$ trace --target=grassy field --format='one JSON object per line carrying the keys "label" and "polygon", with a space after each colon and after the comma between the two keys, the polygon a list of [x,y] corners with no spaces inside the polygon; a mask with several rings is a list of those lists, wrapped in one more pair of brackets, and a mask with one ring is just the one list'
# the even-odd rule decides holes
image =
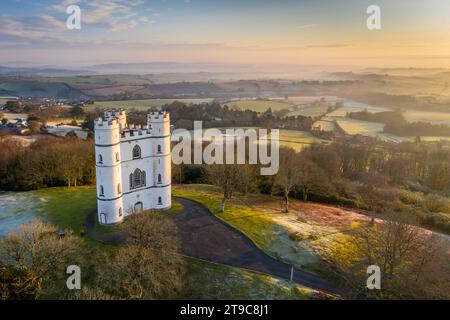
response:
{"label": "grassy field", "polygon": [[110,108],[114,108],[135,109],[139,111],[145,111],[151,108],[161,108],[164,104],[169,104],[175,101],[179,101],[188,104],[196,104],[205,103],[213,101],[213,99],[149,99],[145,100],[135,100],[113,101],[99,101],[94,103],[94,105],[87,106],[88,109],[97,108],[105,109]]}
{"label": "grassy field", "polygon": [[313,125],[314,128],[320,128],[320,130],[325,131],[334,131],[336,128],[334,121],[323,120],[323,117],[322,120],[316,121]]}
{"label": "grassy field", "polygon": [[240,269],[193,259],[189,259],[188,271],[185,285],[182,292],[181,299],[214,299],[225,300],[232,299],[237,300],[243,299],[296,300],[303,300],[317,297],[319,293],[305,287],[292,283],[265,275]]}
{"label": "grassy field", "polygon": [[242,110],[250,110],[261,113],[267,111],[270,107],[274,111],[284,110],[292,106],[288,103],[279,101],[261,100],[240,100],[238,101],[231,101],[224,104],[227,105],[231,108],[236,108]]}
{"label": "grassy field", "polygon": [[328,105],[322,105],[318,106],[311,106],[303,108],[299,110],[293,111],[288,114],[288,116],[295,116],[316,117],[326,114],[329,107]]}
{"label": "grassy field", "polygon": [[[329,141],[320,139],[315,137],[309,132],[305,131],[293,130],[279,129],[280,134],[279,139],[281,146],[290,147],[298,152],[314,143],[329,143]],[[221,130],[224,134],[226,129],[253,129],[258,130],[258,128],[253,128],[249,127],[243,128],[234,128],[211,128]],[[258,143],[266,143],[268,139],[267,136],[262,136]],[[203,129],[203,133],[204,132],[209,129]]]}
{"label": "grassy field", "polygon": [[410,122],[428,122],[434,124],[442,124],[450,126],[450,112],[446,113],[440,112],[415,111],[408,111],[403,114],[403,115],[406,120]]}
{"label": "grassy field", "polygon": [[275,201],[272,197],[262,195],[236,198],[226,205],[225,213],[220,212],[221,200],[222,197],[220,191],[215,187],[207,185],[175,185],[173,188],[173,194],[177,196],[193,199],[208,207],[217,216],[243,232],[263,250],[269,254],[286,262],[291,263],[301,268],[314,272],[320,268],[320,258],[310,247],[308,241],[299,243],[290,239],[290,233],[288,228],[277,222],[280,215],[284,215],[280,211],[265,211],[264,205]]}
{"label": "grassy field", "polygon": [[329,117],[344,117],[349,113],[354,112],[367,111],[371,113],[375,113],[387,111],[391,111],[389,110],[391,109],[379,107],[375,107],[365,104],[354,102],[345,102],[344,107],[339,108],[328,114],[326,115]]}
{"label": "grassy field", "polygon": [[78,234],[85,229],[85,222],[86,216],[90,211],[95,210],[97,206],[96,193],[95,187],[78,187],[74,188],[54,188],[42,189],[35,192],[35,196],[39,197],[43,201],[41,208],[44,213],[47,220],[52,223],[57,225],[61,228],[67,229],[71,229]]}
{"label": "grassy field", "polygon": [[319,139],[313,136],[310,132],[294,130],[290,130],[280,129],[280,146],[288,147],[293,149],[298,152],[314,143],[328,143],[328,141]]}
{"label": "grassy field", "polygon": [[348,118],[343,118],[337,120],[338,125],[348,134],[353,135],[360,134],[366,136],[376,137],[378,133],[382,132],[384,128],[384,124],[380,123],[370,122],[364,121]]}

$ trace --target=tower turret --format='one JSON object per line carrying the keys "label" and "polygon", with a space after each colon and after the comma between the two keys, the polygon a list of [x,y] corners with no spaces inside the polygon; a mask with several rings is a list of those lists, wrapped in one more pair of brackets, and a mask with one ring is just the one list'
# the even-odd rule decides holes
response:
{"label": "tower turret", "polygon": [[126,120],[125,113],[118,118],[108,110],[105,114],[104,119],[98,119],[95,123],[95,142],[96,164],[97,191],[98,207],[98,219],[101,224],[116,224],[122,221],[124,216],[123,212],[122,189],[121,154],[120,149],[120,134],[122,126],[126,127],[122,120]]}
{"label": "tower turret", "polygon": [[171,208],[171,172],[170,129],[170,117],[169,113],[163,112],[153,112],[147,115],[147,123],[148,127],[151,131],[152,150],[154,173],[154,181],[155,189],[154,187],[155,196],[153,197],[156,202],[154,207],[160,209]]}

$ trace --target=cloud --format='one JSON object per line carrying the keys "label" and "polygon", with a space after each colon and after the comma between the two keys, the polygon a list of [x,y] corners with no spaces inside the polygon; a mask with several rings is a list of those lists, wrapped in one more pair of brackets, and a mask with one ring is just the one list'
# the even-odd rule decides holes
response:
{"label": "cloud", "polygon": [[3,28],[0,28],[0,35],[10,37],[10,38],[15,37],[23,39],[48,39],[53,38],[65,30],[65,21],[61,21],[50,15],[44,15],[37,17],[24,17],[20,18],[0,17],[0,24]]}

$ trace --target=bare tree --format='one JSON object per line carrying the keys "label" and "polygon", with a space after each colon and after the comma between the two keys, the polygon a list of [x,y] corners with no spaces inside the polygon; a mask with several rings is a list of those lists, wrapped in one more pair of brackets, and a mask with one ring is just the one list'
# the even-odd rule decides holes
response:
{"label": "bare tree", "polygon": [[297,153],[291,148],[281,147],[279,155],[279,170],[276,176],[274,182],[276,187],[281,190],[284,198],[284,212],[287,213],[289,212],[289,197],[294,188],[300,180],[301,174],[298,166],[299,162],[299,157]]}
{"label": "bare tree", "polygon": [[[6,237],[0,239],[0,263],[3,267],[2,273],[4,276],[6,272],[17,275],[12,278],[15,282],[4,287],[2,287],[2,291],[6,288],[12,289],[11,296],[25,292],[31,298],[36,298],[52,294],[65,287],[65,270],[68,265],[76,264],[80,264],[80,256],[81,240],[75,236],[71,231],[67,231],[64,237],[58,236],[58,229],[54,226],[49,225],[42,222],[34,222],[26,225],[22,225],[17,233],[11,233]],[[2,296],[8,296],[8,293],[2,292]]]}
{"label": "bare tree", "polygon": [[123,226],[123,232],[127,239],[129,245],[141,247],[147,247],[158,251],[162,251],[170,253],[179,252],[181,247],[181,243],[179,238],[177,226],[168,218],[164,214],[153,211],[149,211],[133,214],[128,217],[126,222]]}
{"label": "bare tree", "polygon": [[[417,227],[409,213],[391,213],[388,220],[374,225],[369,224],[361,226],[351,231],[347,238],[335,246],[331,251],[329,260],[348,285],[352,287],[356,294],[376,298],[414,299],[418,298],[427,299],[433,298],[444,299],[450,298],[450,280],[448,276],[450,272],[448,245],[442,237],[433,234]],[[371,265],[380,266],[382,283],[382,289],[370,291],[366,287],[366,268]]]}
{"label": "bare tree", "polygon": [[180,245],[176,227],[167,217],[155,212],[143,212],[129,217],[123,227],[123,231],[128,239],[128,243],[112,255],[104,255],[99,258],[99,263],[97,263],[98,285],[106,297],[112,296],[124,299],[148,299],[169,298],[175,296],[182,288],[185,269],[183,257],[179,255]]}
{"label": "bare tree", "polygon": [[240,165],[232,164],[228,165],[224,164],[214,164],[207,167],[209,180],[214,185],[218,186],[222,189],[223,195],[221,207],[221,213],[225,210],[226,201],[231,199],[240,182]]}

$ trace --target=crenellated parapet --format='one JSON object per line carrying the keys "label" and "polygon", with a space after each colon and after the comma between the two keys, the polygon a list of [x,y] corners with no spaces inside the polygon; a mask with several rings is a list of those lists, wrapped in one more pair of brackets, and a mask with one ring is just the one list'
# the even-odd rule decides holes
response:
{"label": "crenellated parapet", "polygon": [[161,111],[159,112],[152,112],[147,115],[147,119],[148,123],[163,122],[170,121],[170,114],[165,111]]}
{"label": "crenellated parapet", "polygon": [[148,137],[148,138],[152,137],[152,131],[146,128],[140,128],[138,129],[128,129],[121,131],[120,135],[121,141],[133,140],[137,138],[144,138]]}
{"label": "crenellated parapet", "polygon": [[94,121],[94,125],[95,129],[112,129],[119,128],[119,123],[118,119],[106,119],[98,118],[98,119]]}

